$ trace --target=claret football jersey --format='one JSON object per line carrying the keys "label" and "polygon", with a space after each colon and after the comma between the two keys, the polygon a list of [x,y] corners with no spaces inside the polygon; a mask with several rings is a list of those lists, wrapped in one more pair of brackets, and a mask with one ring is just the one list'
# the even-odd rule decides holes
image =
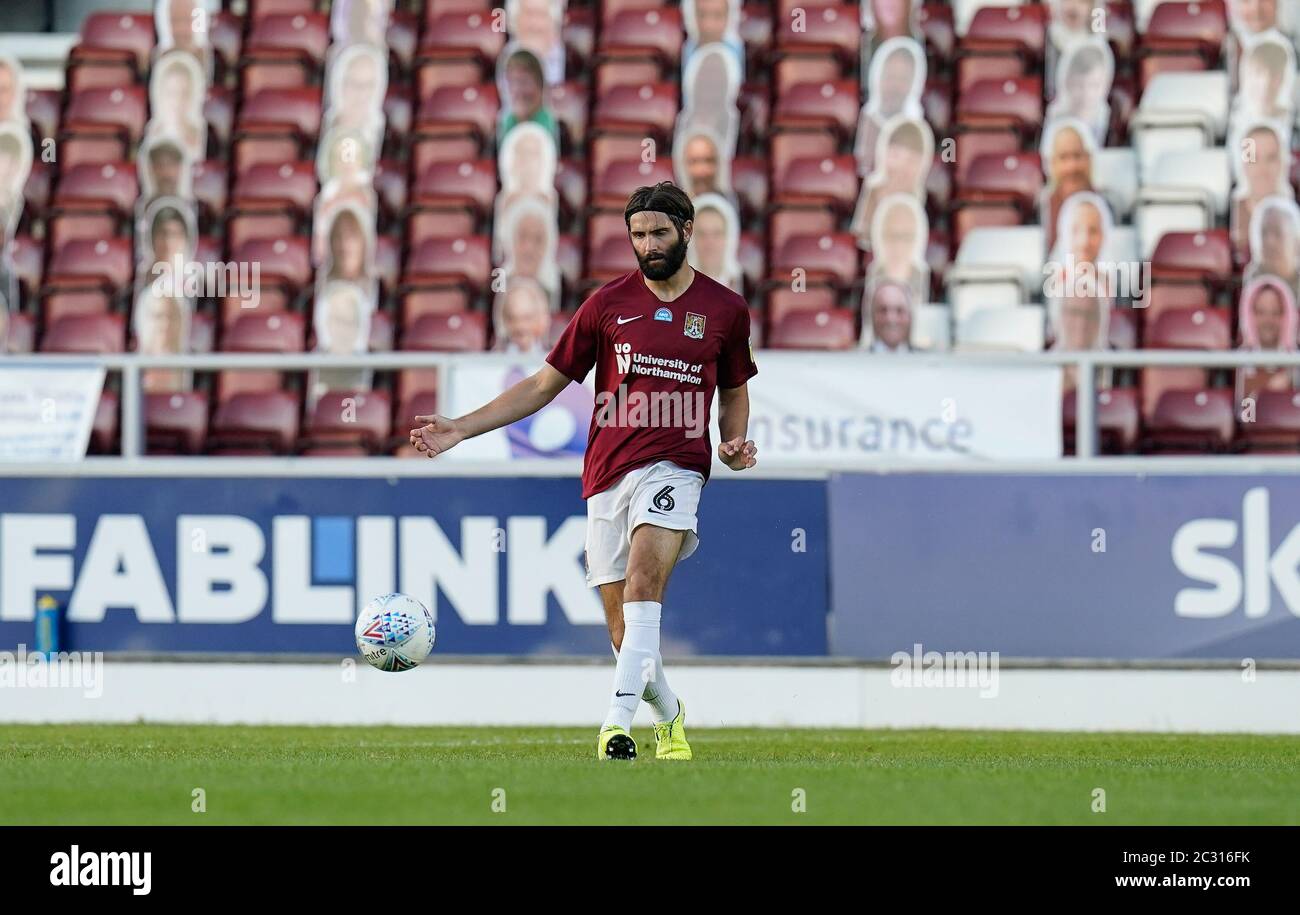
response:
{"label": "claret football jersey", "polygon": [[583,499],[603,491],[633,469],[666,459],[708,477],[713,456],[708,427],[716,387],[737,388],[757,373],[749,340],[749,313],[743,297],[697,271],[689,288],[673,302],[662,302],[646,285],[639,269],[601,287],[582,304],[548,357],[549,364],[571,379],[580,383],[594,367],[596,399],[584,462]]}

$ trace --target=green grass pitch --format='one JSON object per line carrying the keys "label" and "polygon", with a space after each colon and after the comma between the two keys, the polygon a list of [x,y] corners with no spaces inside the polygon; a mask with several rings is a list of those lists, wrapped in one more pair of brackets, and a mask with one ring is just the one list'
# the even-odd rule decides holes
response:
{"label": "green grass pitch", "polygon": [[[250,727],[136,725],[0,726],[0,824],[1105,824],[1300,824],[1300,737],[925,731],[691,730],[696,759],[689,763],[657,762],[649,729],[636,729],[643,756],[633,764],[596,761],[593,729],[524,728]],[[1094,791],[1104,789],[1106,812],[1094,812]],[[193,812],[195,789],[202,789],[207,812]]]}

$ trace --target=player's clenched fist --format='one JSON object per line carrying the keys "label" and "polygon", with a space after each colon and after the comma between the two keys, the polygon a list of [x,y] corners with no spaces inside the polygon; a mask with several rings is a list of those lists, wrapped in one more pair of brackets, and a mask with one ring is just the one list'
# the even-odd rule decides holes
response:
{"label": "player's clenched fist", "polygon": [[432,458],[450,449],[464,439],[464,435],[453,419],[439,415],[415,416],[416,422],[424,424],[410,431],[410,443],[419,451]]}
{"label": "player's clenched fist", "polygon": [[738,471],[750,468],[756,465],[756,447],[753,441],[745,441],[741,436],[729,441],[720,443],[718,447],[718,454],[720,461],[734,471]]}

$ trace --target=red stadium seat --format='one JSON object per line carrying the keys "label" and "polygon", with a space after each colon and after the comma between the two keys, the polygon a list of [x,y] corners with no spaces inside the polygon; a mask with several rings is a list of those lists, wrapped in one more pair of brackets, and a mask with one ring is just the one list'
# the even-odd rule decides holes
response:
{"label": "red stadium seat", "polygon": [[672,83],[663,82],[638,86],[617,86],[597,99],[592,129],[601,132],[650,134],[663,141],[671,134],[678,112],[677,86]]}
{"label": "red stadium seat", "polygon": [[958,96],[956,120],[958,125],[970,129],[1013,129],[1027,137],[1033,135],[1042,124],[1043,117],[1042,78],[1036,76],[996,80],[980,80]]}
{"label": "red stadium seat", "polygon": [[208,86],[203,107],[203,116],[208,125],[209,133],[209,144],[223,151],[229,147],[234,132],[236,99],[232,91],[225,86]]}
{"label": "red stadium seat", "polygon": [[47,327],[64,317],[69,315],[100,314],[108,313],[111,307],[111,297],[101,289],[79,289],[67,291],[51,291],[41,299],[41,315],[43,322]]}
{"label": "red stadium seat", "polygon": [[777,323],[772,324],[767,348],[779,349],[840,350],[853,348],[857,343],[854,313],[852,309],[837,308],[823,311],[799,310],[788,313]]}
{"label": "red stadium seat", "polygon": [[1235,422],[1232,391],[1228,389],[1207,389],[1203,390],[1171,390],[1161,394],[1151,416],[1147,421],[1143,449],[1150,452],[1217,452],[1227,450],[1232,440]]}
{"label": "red stadium seat", "polygon": [[1151,265],[1153,281],[1170,280],[1193,280],[1206,282],[1215,287],[1224,287],[1232,280],[1233,266],[1231,242],[1226,228],[1195,232],[1167,232],[1160,239],[1153,254]]}
{"label": "red stadium seat", "polygon": [[287,285],[293,295],[311,283],[312,273],[308,240],[302,237],[295,236],[286,238],[268,239],[253,239],[245,242],[232,251],[232,261],[237,264],[259,264],[262,286],[281,284]]}
{"label": "red stadium seat", "polygon": [[768,151],[771,173],[774,178],[780,175],[790,162],[798,158],[824,158],[834,156],[838,150],[837,138],[834,132],[829,130],[809,130],[803,131],[789,130],[776,133],[771,136]]}
{"label": "red stadium seat", "polygon": [[416,319],[425,314],[453,314],[468,311],[470,307],[470,295],[465,289],[457,287],[445,287],[441,288],[406,290],[400,297],[399,307],[402,329],[406,328]]}
{"label": "red stadium seat", "polygon": [[957,188],[958,201],[981,203],[1012,203],[1027,215],[1036,206],[1043,184],[1042,162],[1039,154],[1034,152],[1006,154],[980,155],[971,164]]}
{"label": "red stadium seat", "polygon": [[128,162],[85,164],[63,168],[53,203],[55,209],[97,210],[106,209],[120,216],[126,216],[132,213],[139,194],[139,188],[134,165]]}
{"label": "red stadium seat", "polygon": [[411,176],[417,176],[435,162],[459,162],[479,158],[484,146],[480,138],[466,134],[461,135],[435,136],[413,138],[411,142],[410,171]]}
{"label": "red stadium seat", "polygon": [[156,41],[155,36],[153,15],[149,13],[121,12],[97,12],[88,14],[82,24],[77,44],[69,52],[69,66],[109,62],[126,62],[131,64],[137,73],[143,74],[148,69],[150,57]]}
{"label": "red stadium seat", "polygon": [[1227,33],[1227,14],[1223,0],[1195,0],[1191,2],[1169,2],[1165,1],[1157,5],[1148,22],[1145,34],[1141,38],[1139,54],[1158,53],[1195,53],[1204,58],[1207,66],[1216,66],[1221,48]]}
{"label": "red stadium seat", "polygon": [[779,17],[775,31],[776,54],[796,53],[803,54],[824,53],[834,55],[846,67],[853,66],[857,61],[862,37],[859,13],[856,5],[823,5],[806,9],[806,15],[802,17],[783,15]]}
{"label": "red stadium seat", "polygon": [[473,136],[481,142],[487,142],[494,136],[500,103],[495,84],[484,83],[479,85],[438,88],[423,99],[418,109],[416,128],[417,137],[430,136]]}
{"label": "red stadium seat", "polygon": [[1154,282],[1141,300],[1142,304],[1139,310],[1145,324],[1151,324],[1164,309],[1171,308],[1205,308],[1211,304],[1209,294],[1205,285],[1196,282],[1186,283]]}
{"label": "red stadium seat", "polygon": [[319,397],[311,411],[303,436],[298,443],[301,450],[310,455],[314,449],[358,446],[366,453],[378,453],[387,445],[392,430],[391,419],[392,405],[386,392],[380,391],[327,391]]}
{"label": "red stadium seat", "polygon": [[839,62],[833,57],[825,55],[806,56],[798,55],[778,58],[773,69],[775,97],[779,98],[795,85],[803,82],[820,83],[842,79],[845,75]]}
{"label": "red stadium seat", "polygon": [[822,206],[811,208],[776,208],[768,218],[767,241],[770,251],[779,251],[788,239],[796,235],[823,235],[835,232],[837,225],[836,214]]}
{"label": "red stadium seat", "polygon": [[753,156],[736,156],[732,161],[732,187],[741,205],[741,215],[743,220],[752,220],[766,211],[768,199],[768,167],[766,161],[761,158]]}
{"label": "red stadium seat", "polygon": [[969,170],[981,156],[993,154],[1004,156],[1018,154],[1020,150],[1020,140],[1014,131],[980,131],[962,131],[956,135],[954,148],[955,160],[951,176],[954,183],[959,186],[966,182]]}
{"label": "red stadium seat", "polygon": [[383,212],[390,218],[397,218],[405,210],[408,192],[406,171],[402,163],[395,160],[388,159],[377,161],[374,172],[373,185]]}
{"label": "red stadium seat", "polygon": [[831,287],[823,286],[811,286],[806,289],[794,290],[786,286],[778,286],[769,290],[766,304],[768,321],[774,326],[780,323],[787,314],[798,311],[810,311],[825,312],[837,307],[837,295]]}
{"label": "red stadium seat", "polygon": [[249,0],[247,5],[249,21],[254,24],[268,16],[313,12],[319,4],[314,0]]}
{"label": "red stadium seat", "polygon": [[844,290],[852,286],[858,275],[859,253],[854,236],[849,233],[829,233],[821,235],[793,235],[775,252],[771,270],[772,278],[785,280],[796,270],[802,270],[809,283],[830,282]]}
{"label": "red stadium seat", "polygon": [[195,392],[169,392],[165,393],[145,393],[144,398],[144,416],[147,453],[153,455],[201,454],[206,444],[209,409],[207,395]]}
{"label": "red stadium seat", "polygon": [[128,150],[126,139],[122,136],[111,132],[96,132],[81,135],[73,134],[65,138],[59,146],[60,162],[62,169],[81,164],[96,164],[121,161],[127,158]]}
{"label": "red stadium seat", "polygon": [[322,116],[322,103],[320,87],[295,89],[269,89],[257,93],[247,100],[241,108],[238,123],[239,130],[249,132],[283,132],[314,140],[319,133]]}
{"label": "red stadium seat", "polygon": [[296,234],[300,220],[296,214],[287,210],[273,210],[269,212],[247,212],[229,214],[226,223],[226,233],[227,243],[231,250],[237,249],[248,240],[285,238]]}
{"label": "red stadium seat", "polygon": [[55,171],[52,165],[33,160],[27,182],[24,186],[24,218],[28,223],[43,216],[49,204],[51,188]]}
{"label": "red stadium seat", "polygon": [[618,86],[630,86],[637,87],[662,81],[669,70],[652,57],[644,58],[603,60],[594,67],[594,96],[599,98]]}
{"label": "red stadium seat", "polygon": [[496,160],[488,158],[454,162],[449,161],[433,163],[420,172],[413,189],[412,207],[416,209],[469,210],[479,221],[491,214],[498,190]]}
{"label": "red stadium seat", "polygon": [[[1146,325],[1144,346],[1151,349],[1227,350],[1231,344],[1231,334],[1227,310],[1214,308],[1166,308]],[[1194,367],[1149,367],[1142,370],[1142,399],[1144,416],[1153,416],[1160,397],[1170,390],[1199,390],[1206,386],[1206,369]]]}
{"label": "red stadium seat", "polygon": [[956,90],[959,95],[967,91],[981,80],[1001,80],[1022,78],[1027,75],[1026,70],[1028,63],[1024,58],[1013,54],[987,55],[976,55],[960,57],[957,62]]}
{"label": "red stadium seat", "polygon": [[491,255],[489,239],[479,234],[454,238],[433,238],[425,240],[408,254],[402,279],[403,284],[409,286],[430,286],[465,285],[476,294],[487,288],[491,273]]}
{"label": "red stadium seat", "polygon": [[414,320],[403,332],[401,338],[401,349],[407,351],[479,352],[487,348],[487,329],[484,315],[480,312],[465,312],[458,314],[426,314]]}
{"label": "red stadium seat", "polygon": [[45,287],[103,285],[115,293],[125,290],[131,282],[134,260],[131,240],[126,238],[78,239],[67,242],[55,252],[46,275]]}
{"label": "red stadium seat", "polygon": [[817,205],[828,206],[845,216],[851,213],[856,203],[860,182],[857,174],[855,160],[852,155],[805,157],[793,159],[777,177],[774,189],[774,202],[778,205],[808,206]]}
{"label": "red stadium seat", "polygon": [[596,59],[652,57],[664,66],[674,68],[678,67],[683,41],[683,27],[681,11],[675,7],[665,6],[622,10],[611,19],[603,21]]}
{"label": "red stadium seat", "polygon": [[213,454],[238,449],[241,453],[260,451],[270,454],[288,454],[292,452],[298,433],[300,407],[297,395],[286,391],[272,391],[240,393],[219,404],[213,419],[209,449]]}
{"label": "red stadium seat", "polygon": [[625,206],[630,195],[638,187],[674,180],[673,166],[667,156],[660,156],[650,163],[640,159],[615,161],[610,163],[597,175],[592,191],[592,206],[621,209]]}
{"label": "red stadium seat", "polygon": [[99,131],[122,137],[132,149],[138,144],[146,123],[148,102],[146,91],[143,85],[83,90],[70,97],[62,122],[62,134],[63,138]]}
{"label": "red stadium seat", "polygon": [[[1136,388],[1114,388],[1101,390],[1096,393],[1095,417],[1097,425],[1097,442],[1099,452],[1103,454],[1133,453],[1139,440],[1141,426]],[[1077,390],[1072,389],[1065,392],[1062,404],[1062,411],[1064,431],[1064,455],[1075,454],[1076,448]]]}
{"label": "red stadium seat", "polygon": [[417,62],[472,57],[489,66],[495,63],[505,43],[505,32],[494,27],[494,17],[485,10],[433,12],[437,5],[430,4],[426,14],[426,22],[417,51]]}
{"label": "red stadium seat", "polygon": [[958,54],[975,53],[1005,54],[1011,53],[1034,62],[1042,60],[1049,14],[1047,5],[1027,4],[1006,6],[983,6],[976,11],[959,43]]}
{"label": "red stadium seat", "polygon": [[305,332],[303,316],[294,312],[264,313],[259,311],[241,315],[228,326],[221,337],[221,352],[268,353],[298,353],[304,350]]}
{"label": "red stadium seat", "polygon": [[234,204],[236,208],[250,204],[269,204],[294,209],[304,215],[310,212],[318,191],[315,162],[307,161],[297,161],[277,164],[262,163],[251,166],[240,174],[236,180],[234,190]]}
{"label": "red stadium seat", "polygon": [[58,353],[110,354],[125,352],[125,321],[122,315],[114,313],[69,314],[50,323],[41,340],[41,352]]}
{"label": "red stadium seat", "polygon": [[108,212],[54,212],[47,221],[47,240],[52,250],[57,250],[68,241],[83,239],[95,240],[114,236],[117,232],[119,219],[118,215]]}
{"label": "red stadium seat", "polygon": [[268,15],[255,20],[243,45],[242,63],[246,65],[253,61],[285,61],[296,62],[309,72],[322,66],[329,43],[329,19],[325,14],[312,12],[297,12]]}
{"label": "red stadium seat", "polygon": [[812,83],[803,83],[793,86],[777,100],[772,122],[773,129],[834,129],[839,137],[846,140],[855,134],[860,112],[858,83],[855,79]]}
{"label": "red stadium seat", "polygon": [[1300,393],[1293,391],[1277,391],[1267,390],[1256,394],[1254,421],[1239,423],[1237,449],[1251,453],[1293,453],[1300,449]]}

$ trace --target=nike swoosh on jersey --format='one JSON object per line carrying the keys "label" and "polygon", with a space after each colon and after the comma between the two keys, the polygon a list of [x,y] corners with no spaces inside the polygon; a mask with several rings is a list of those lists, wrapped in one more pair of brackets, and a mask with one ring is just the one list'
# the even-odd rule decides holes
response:
{"label": "nike swoosh on jersey", "polygon": [[624,318],[621,316],[617,318],[617,324],[622,325],[641,318],[645,315],[638,315],[633,317],[628,318]]}

